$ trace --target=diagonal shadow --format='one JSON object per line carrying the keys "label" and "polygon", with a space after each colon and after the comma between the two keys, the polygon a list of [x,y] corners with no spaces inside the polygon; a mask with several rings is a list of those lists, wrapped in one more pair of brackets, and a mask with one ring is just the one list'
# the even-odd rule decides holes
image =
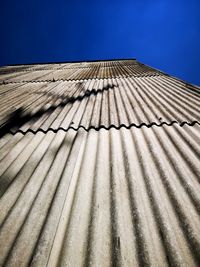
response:
{"label": "diagonal shadow", "polygon": [[[64,95],[57,95],[54,93],[49,92],[47,93],[41,92],[37,92],[37,93],[45,95],[50,96],[52,97],[54,101],[61,99],[61,102],[56,105],[53,105],[53,104],[46,108],[42,108],[33,114],[31,113],[25,113],[25,111],[23,107],[18,108],[17,110],[13,112],[9,115],[5,124],[1,126],[0,127],[0,138],[4,136],[7,133],[13,128],[19,128],[25,124],[27,122],[33,119],[36,119],[42,116],[43,114],[50,113],[59,107],[63,107],[68,104],[72,104],[76,102],[77,101],[81,101],[85,98],[89,98],[91,95],[96,96],[97,94],[101,94],[105,91],[107,91],[116,87],[116,85],[111,84],[109,84],[102,88],[103,89],[98,89],[86,90],[83,95],[80,95],[76,97],[68,97]],[[82,82],[77,85],[82,87]]]}

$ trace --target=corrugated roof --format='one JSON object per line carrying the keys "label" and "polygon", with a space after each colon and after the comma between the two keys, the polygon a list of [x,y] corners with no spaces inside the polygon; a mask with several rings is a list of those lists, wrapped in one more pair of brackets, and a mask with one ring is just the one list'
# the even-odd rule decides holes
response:
{"label": "corrugated roof", "polygon": [[[117,78],[48,82],[7,83],[0,86],[0,115],[1,121],[0,160],[0,266],[158,266],[199,266],[200,256],[200,161],[199,88],[177,80],[162,73],[155,76]],[[107,64],[113,64],[109,62],[83,62],[105,69]],[[71,63],[71,68],[77,69],[79,63]],[[51,64],[49,68],[58,67]]]}
{"label": "corrugated roof", "polygon": [[[172,78],[164,75],[153,77],[122,78],[104,79],[100,80],[96,79],[85,81],[58,82],[48,83],[49,82],[35,84],[29,83],[16,85],[8,84],[0,86],[1,97],[0,102],[0,124],[3,125],[8,119],[8,115],[20,108],[19,121],[16,120],[17,125],[11,129],[14,134],[19,130],[23,132],[31,131],[35,132],[39,130],[46,131],[49,129],[56,131],[60,129],[66,130],[70,128],[77,129],[80,127],[87,129],[93,128],[98,129],[103,127],[107,129],[113,126],[117,128],[123,125],[127,127],[133,126],[150,125],[155,124],[159,125],[165,123],[169,124],[173,123],[177,123],[181,124],[188,123],[200,122],[200,89],[193,86],[190,88],[183,82],[179,82]],[[22,125],[18,122],[22,120]]]}
{"label": "corrugated roof", "polygon": [[131,129],[88,131],[82,130],[78,131],[70,130],[66,133],[64,131],[32,134],[33,133],[10,135],[5,136],[1,144],[1,188],[0,217],[1,227],[0,238],[1,264],[6,261],[9,266],[23,266],[32,262],[33,266],[52,266],[59,261],[62,266],[66,263],[70,266],[82,266],[83,262],[87,267],[91,261],[92,266],[104,266],[117,262],[127,266],[149,265],[156,266],[166,266],[170,263],[174,266],[180,266],[184,263],[188,266],[195,266],[195,256],[199,256],[199,238],[200,234],[199,213],[199,188],[200,168],[199,164],[200,146],[200,130],[199,126],[191,127],[187,126],[181,127],[174,124],[174,128],[168,126],[137,129],[132,127]]}
{"label": "corrugated roof", "polygon": [[[95,79],[99,79],[119,77],[142,76],[157,75],[162,73],[158,71],[133,60],[128,61],[122,61],[94,62],[72,63],[55,65],[55,64],[49,67],[43,65],[28,67],[24,66],[21,71],[17,71],[21,68],[11,67],[6,69],[4,68],[0,73],[0,82],[3,83],[33,82],[47,81],[72,80]],[[11,70],[14,69],[14,72]]]}

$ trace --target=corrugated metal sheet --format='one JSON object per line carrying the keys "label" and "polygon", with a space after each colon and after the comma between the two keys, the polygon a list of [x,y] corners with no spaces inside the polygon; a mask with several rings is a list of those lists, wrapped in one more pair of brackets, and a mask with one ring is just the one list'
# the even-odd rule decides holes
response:
{"label": "corrugated metal sheet", "polygon": [[[157,76],[97,79],[49,82],[9,83],[0,86],[0,120],[1,124],[0,153],[0,266],[125,266],[199,266],[200,258],[200,161],[199,88],[158,73]],[[123,63],[125,67],[137,63],[133,61],[93,62],[20,66],[28,69],[23,71],[34,75],[42,68],[54,72],[53,68],[76,70],[85,75],[84,68],[102,68],[104,72],[113,64],[113,68]]]}
{"label": "corrugated metal sheet", "polygon": [[16,71],[12,72],[8,69],[0,72],[0,83],[14,83],[32,81],[32,82],[60,80],[74,80],[93,79],[97,78],[98,79],[121,77],[138,76],[161,75],[162,73],[156,70],[142,64],[138,62],[129,60],[131,62],[121,61],[116,62],[114,61],[94,63],[84,63],[60,64],[59,67],[55,65],[48,69],[41,65],[37,67],[29,68],[21,69],[24,71]]}
{"label": "corrugated metal sheet", "polygon": [[21,71],[25,72],[28,71],[47,70],[52,70],[50,69],[56,70],[65,69],[69,69],[73,68],[74,69],[79,68],[102,67],[106,68],[107,67],[114,67],[125,66],[142,64],[134,60],[129,59],[131,60],[122,60],[118,61],[114,60],[106,61],[90,62],[86,62],[66,63],[48,64],[44,64],[24,65],[6,66],[0,68],[0,74],[3,74],[17,72]]}
{"label": "corrugated metal sheet", "polygon": [[200,255],[200,234],[199,211],[200,189],[199,185],[200,175],[199,157],[200,153],[200,126],[191,127],[174,125],[172,128],[168,126],[147,128],[116,129],[95,131],[73,130],[65,131],[31,134],[23,135],[19,133],[14,136],[7,135],[1,142],[0,182],[1,186],[0,217],[1,228],[0,237],[0,264],[8,266],[55,266],[59,264],[63,266],[107,266],[112,265],[131,266],[196,266]]}
{"label": "corrugated metal sheet", "polygon": [[70,128],[77,129],[80,127],[87,129],[93,128],[98,129],[102,127],[109,129],[113,125],[117,128],[123,125],[129,127],[134,125],[138,127],[144,124],[148,125],[155,124],[159,125],[165,123],[169,124],[176,123],[182,124],[186,122],[189,123],[200,122],[200,89],[194,87],[188,88],[185,83],[177,81],[170,77],[161,75],[154,77],[120,78],[106,79],[102,80],[94,79],[86,81],[59,82],[49,83],[30,83],[16,85],[10,84],[0,86],[1,97],[0,102],[0,124],[3,125],[8,119],[8,115],[17,109],[21,108],[16,127],[11,128],[13,133],[19,130],[23,132],[31,131],[35,132],[39,130],[46,131],[49,129],[55,130],[62,129],[66,130]]}

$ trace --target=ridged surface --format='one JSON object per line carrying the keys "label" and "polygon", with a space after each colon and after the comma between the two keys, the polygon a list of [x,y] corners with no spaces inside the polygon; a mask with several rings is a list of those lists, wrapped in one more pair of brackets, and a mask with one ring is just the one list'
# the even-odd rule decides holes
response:
{"label": "ridged surface", "polygon": [[200,126],[187,126],[181,127],[177,125],[171,127],[167,126],[137,129],[132,127],[131,129],[92,130],[88,132],[83,130],[53,133],[54,132],[21,135],[20,133],[13,136],[7,135],[1,140],[0,183],[1,192],[0,209],[0,221],[1,225],[0,238],[0,265],[9,266],[75,266],[138,266],[197,266],[200,259],[200,225],[199,220],[200,202],[200,167],[199,163],[200,151]]}
{"label": "ridged surface", "polygon": [[6,66],[0,68],[0,75],[12,73],[17,72],[22,72],[42,70],[52,70],[69,69],[74,68],[72,69],[80,68],[84,68],[97,67],[95,68],[104,67],[114,67],[125,66],[142,64],[135,60],[131,59],[127,60],[116,60],[106,61],[88,62],[84,62],[68,63],[64,63],[46,64],[42,64],[24,65]]}
{"label": "ridged surface", "polygon": [[[141,64],[134,60],[111,61],[11,66],[0,69],[1,84],[0,89],[0,266],[24,267],[29,266],[41,267],[68,266],[72,267],[87,266],[128,266],[133,267],[154,266],[199,266],[200,258],[200,94],[200,88],[175,79]],[[24,82],[24,76],[28,82]]]}
{"label": "ridged surface", "polygon": [[15,120],[18,124],[10,129],[14,133],[19,130],[23,132],[31,131],[35,132],[39,130],[46,131],[49,129],[56,131],[61,128],[66,130],[70,128],[77,129],[80,127],[87,129],[93,128],[98,129],[102,127],[107,129],[111,126],[119,127],[123,125],[129,127],[134,125],[138,127],[144,124],[148,125],[155,124],[160,125],[164,123],[170,124],[176,122],[181,124],[186,122],[190,124],[194,122],[200,122],[200,89],[193,86],[189,86],[170,77],[166,76],[158,76],[154,77],[118,78],[100,80],[96,79],[86,81],[56,82],[50,83],[46,82],[42,83],[32,83],[16,85],[10,84],[0,86],[0,125],[4,125],[10,115],[16,110],[20,108],[19,121]]}
{"label": "ridged surface", "polygon": [[60,80],[72,80],[95,79],[93,78],[102,79],[107,78],[137,76],[161,75],[161,72],[158,71],[142,64],[133,60],[128,61],[119,61],[97,62],[73,63],[54,65],[50,65],[46,67],[41,65],[37,66],[20,68],[11,68],[5,69],[5,68],[0,71],[0,83],[16,83],[29,81],[32,82]]}

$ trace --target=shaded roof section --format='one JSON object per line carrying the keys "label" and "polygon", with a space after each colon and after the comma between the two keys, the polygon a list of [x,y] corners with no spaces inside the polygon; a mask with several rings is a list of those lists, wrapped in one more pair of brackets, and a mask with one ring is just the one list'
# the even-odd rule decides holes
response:
{"label": "shaded roof section", "polygon": [[[200,88],[185,83],[133,60],[123,60],[121,61],[83,62],[83,63],[52,64],[25,66],[29,69],[21,73],[17,71],[10,73],[4,74],[3,69],[0,78],[2,82],[0,86],[0,127],[4,127],[5,124],[9,123],[9,130],[13,133],[20,131],[24,133],[28,131],[35,132],[39,130],[45,132],[50,129],[55,132],[61,129],[67,130],[70,128],[77,129],[81,127],[87,130],[92,128],[96,129],[103,128],[108,129],[112,127],[118,128],[122,126],[129,127],[133,126],[138,127],[145,125],[149,127],[153,124],[157,125],[178,123],[182,126],[185,122],[189,124],[199,123],[200,119]],[[64,75],[71,73],[74,80],[68,81],[57,79],[65,76],[56,76],[59,70]],[[102,74],[103,79],[97,79],[96,70]],[[47,75],[41,76],[41,68],[46,69]],[[136,70],[136,76],[128,72]],[[7,70],[12,70],[12,67],[7,67]],[[23,77],[28,78],[25,83]],[[37,79],[45,80],[39,82]],[[15,68],[20,69],[20,65]],[[82,78],[77,80],[78,76]]]}
{"label": "shaded roof section", "polygon": [[200,146],[200,126],[177,126],[170,127],[166,126],[161,127],[121,129],[115,129],[94,131],[74,130],[45,133],[6,135],[0,141],[1,150],[0,157],[0,189],[0,222],[1,226],[0,237],[0,266],[6,263],[10,266],[55,266],[84,266],[106,266],[119,264],[123,266],[197,266],[200,258],[200,225],[199,221],[200,201],[200,168],[199,164]]}

